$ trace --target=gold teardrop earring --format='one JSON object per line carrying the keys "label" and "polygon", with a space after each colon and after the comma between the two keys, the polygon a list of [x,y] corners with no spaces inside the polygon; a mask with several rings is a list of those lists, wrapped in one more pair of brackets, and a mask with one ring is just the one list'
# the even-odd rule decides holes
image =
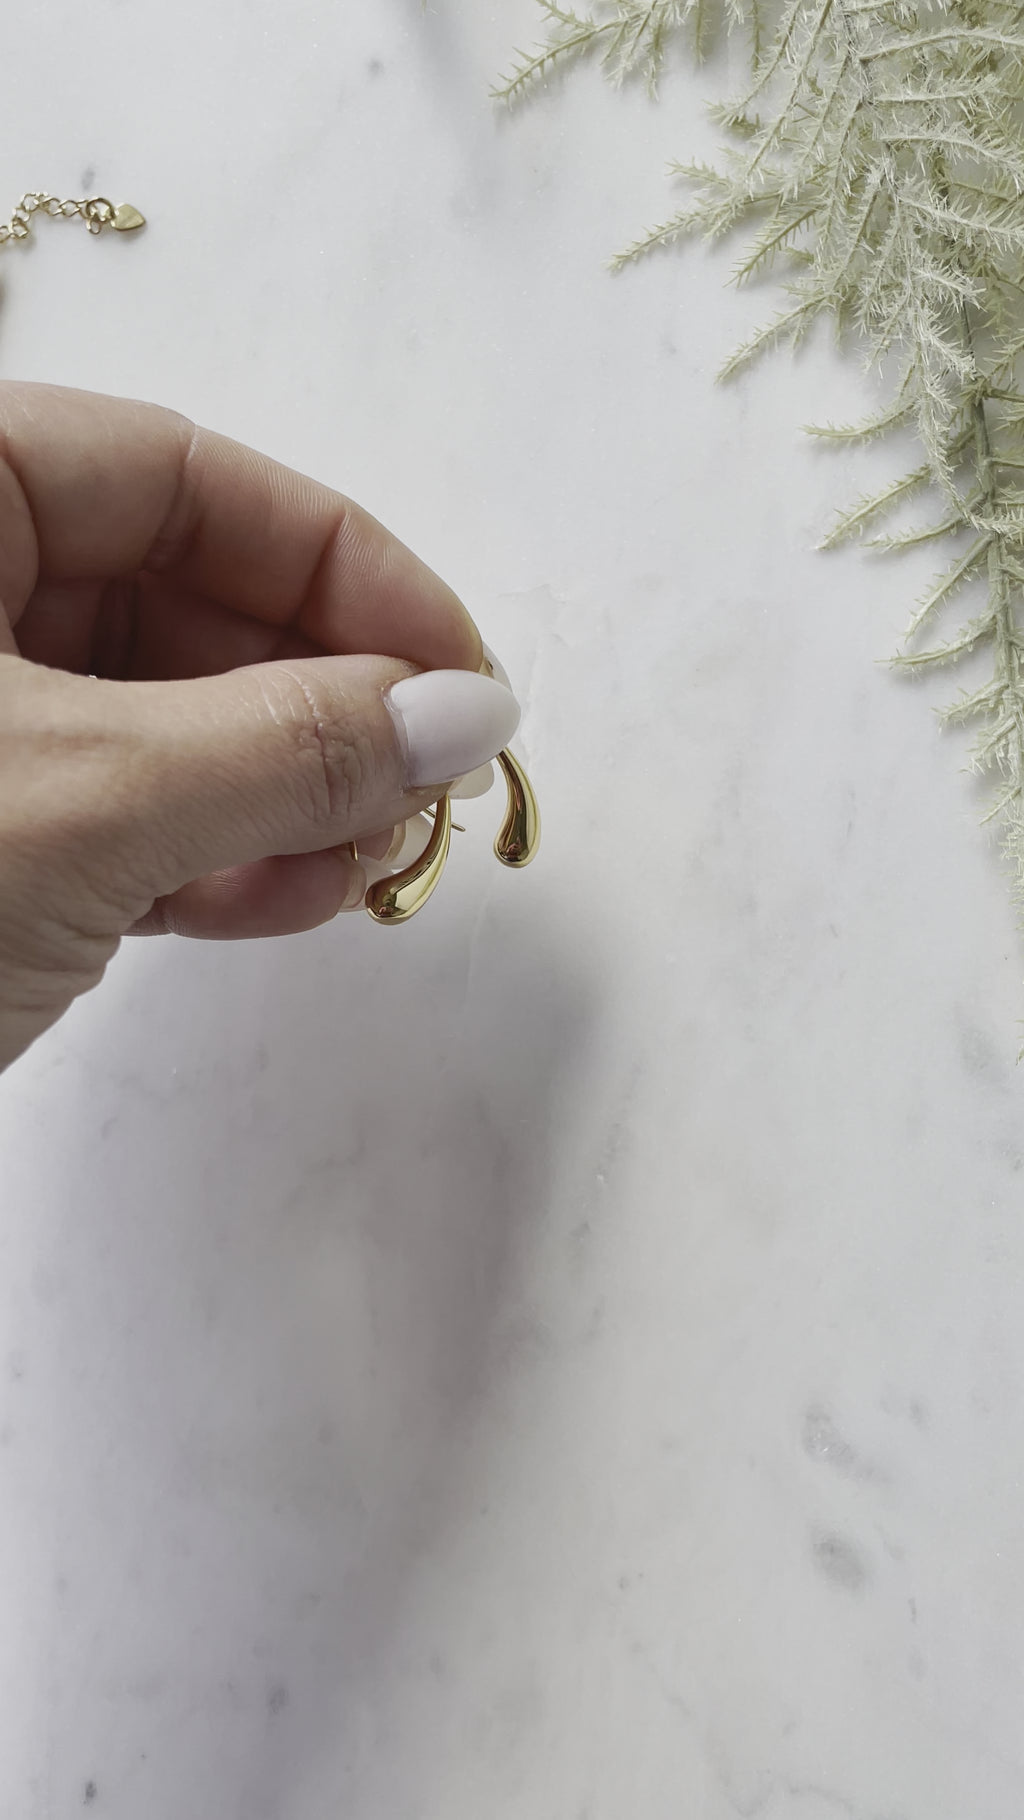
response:
{"label": "gold teardrop earring", "polygon": [[[406,922],[422,908],[437,886],[449,855],[453,825],[450,798],[445,794],[435,806],[433,829],[424,851],[417,860],[399,872],[372,885],[365,896],[365,908],[374,921],[382,924]],[[494,845],[495,855],[503,865],[522,870],[534,858],[540,843],[540,816],[536,796],[524,769],[508,750],[500,752],[497,759],[508,787],[506,813]]]}
{"label": "gold teardrop earring", "polygon": [[495,855],[503,865],[516,869],[524,869],[535,857],[540,841],[540,815],[537,800],[525,770],[507,749],[498,754],[497,761],[505,777],[507,789],[507,812],[495,841]]}
{"label": "gold teardrop earring", "polygon": [[424,851],[413,863],[394,875],[380,880],[369,888],[364,901],[367,912],[378,924],[406,922],[422,908],[434,891],[446,864],[451,842],[452,816],[450,799],[446,794],[435,804],[433,829]]}

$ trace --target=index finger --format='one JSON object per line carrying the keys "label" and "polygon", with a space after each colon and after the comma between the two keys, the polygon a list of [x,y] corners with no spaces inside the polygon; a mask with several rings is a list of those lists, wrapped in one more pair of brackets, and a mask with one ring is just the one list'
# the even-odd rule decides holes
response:
{"label": "index finger", "polygon": [[428,667],[478,668],[483,655],[476,627],[454,592],[379,523],[349,499],[266,457],[158,406],[20,382],[0,386],[0,600],[15,621],[40,581],[101,581],[142,571],[174,576],[183,586],[269,626],[291,626],[331,653],[380,653]]}

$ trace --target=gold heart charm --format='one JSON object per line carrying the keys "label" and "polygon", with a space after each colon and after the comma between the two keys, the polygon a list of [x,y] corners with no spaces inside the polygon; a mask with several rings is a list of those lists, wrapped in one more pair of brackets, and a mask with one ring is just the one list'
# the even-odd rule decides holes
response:
{"label": "gold heart charm", "polygon": [[145,218],[138,209],[129,203],[122,203],[115,208],[113,220],[113,227],[120,232],[127,232],[137,230],[145,225]]}

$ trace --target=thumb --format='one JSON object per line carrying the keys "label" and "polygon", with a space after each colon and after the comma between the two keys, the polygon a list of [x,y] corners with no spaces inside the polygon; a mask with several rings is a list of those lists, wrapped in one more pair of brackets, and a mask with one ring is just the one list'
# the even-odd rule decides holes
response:
{"label": "thumb", "polygon": [[11,658],[0,658],[0,853],[60,897],[63,879],[81,905],[89,898],[103,927],[119,934],[147,912],[152,902],[198,877],[272,856],[319,852],[409,819],[440,794],[445,785],[490,759],[512,736],[519,721],[519,704],[504,685],[469,671],[417,671],[392,659],[358,656],[281,661],[188,681],[127,683],[72,677]]}
{"label": "thumb", "polygon": [[521,711],[508,688],[470,671],[416,671],[394,660],[360,655],[272,663],[187,682],[108,685],[133,754],[131,774],[116,791],[116,845],[128,847],[143,891],[161,896],[196,876],[270,856],[308,853],[332,847],[407,819],[439,794],[445,785],[493,757],[514,735]]}

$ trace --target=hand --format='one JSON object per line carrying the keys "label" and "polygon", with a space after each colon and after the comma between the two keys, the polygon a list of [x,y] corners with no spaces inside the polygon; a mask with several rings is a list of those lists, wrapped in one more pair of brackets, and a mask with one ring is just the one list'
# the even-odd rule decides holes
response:
{"label": "hand", "polygon": [[32,385],[0,386],[0,1068],[99,980],[125,932],[169,932],[217,939],[282,934],[314,927],[362,898],[366,878],[346,843],[381,857],[398,827],[507,743],[519,718],[511,692],[482,674],[479,632],[454,594],[378,523],[343,497],[158,407]]}

